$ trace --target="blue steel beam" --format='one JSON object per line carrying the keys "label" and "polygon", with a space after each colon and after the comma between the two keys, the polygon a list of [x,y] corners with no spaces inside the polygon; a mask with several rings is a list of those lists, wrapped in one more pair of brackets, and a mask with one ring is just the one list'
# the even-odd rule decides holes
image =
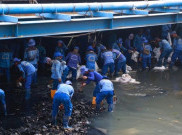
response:
{"label": "blue steel beam", "polygon": [[150,14],[147,16],[139,15],[121,16],[117,16],[112,19],[110,18],[93,18],[77,19],[73,19],[70,21],[53,20],[31,21],[19,22],[18,24],[6,23],[0,23],[0,39],[9,39],[14,38],[33,37],[40,36],[55,35],[68,34],[95,31],[101,31],[119,29],[123,29],[141,27],[151,26],[162,25],[167,24],[182,23],[182,13],[162,13],[160,14]]}
{"label": "blue steel beam", "polygon": [[165,0],[163,1],[148,1],[130,2],[113,2],[95,3],[80,3],[66,4],[68,3],[62,4],[0,4],[0,14],[21,14],[46,13],[50,13],[69,12],[79,12],[96,11],[115,10],[125,10],[138,9],[157,8],[182,6],[182,0]]}
{"label": "blue steel beam", "polygon": [[51,19],[62,20],[70,21],[71,20],[71,16],[66,14],[52,13],[44,13],[40,14],[35,14],[38,16]]}
{"label": "blue steel beam", "polygon": [[113,18],[113,13],[109,12],[103,12],[100,11],[96,12],[79,12],[79,14],[86,16],[100,17],[104,17]]}
{"label": "blue steel beam", "polygon": [[160,12],[164,12],[165,14],[165,12],[170,13],[177,13],[181,11],[180,7],[179,9],[165,8],[155,8],[150,11]]}
{"label": "blue steel beam", "polygon": [[148,15],[149,13],[149,11],[145,10],[140,10],[135,9],[131,10],[115,10],[114,12],[123,14],[136,15]]}
{"label": "blue steel beam", "polygon": [[13,16],[5,15],[0,15],[0,21],[4,22],[8,22],[17,23],[18,22],[18,18]]}

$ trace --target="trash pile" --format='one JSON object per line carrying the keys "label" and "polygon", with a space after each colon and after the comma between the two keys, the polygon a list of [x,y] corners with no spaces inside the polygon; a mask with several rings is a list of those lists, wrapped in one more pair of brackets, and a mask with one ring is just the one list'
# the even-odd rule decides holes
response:
{"label": "trash pile", "polygon": [[12,135],[35,135],[33,134],[39,135],[48,134],[46,135],[53,134],[61,134],[59,135],[66,134],[73,134],[79,135],[79,134],[83,135],[88,133],[87,132],[89,128],[90,123],[88,119],[95,115],[95,113],[90,104],[84,97],[85,96],[81,93],[75,93],[75,95],[72,100],[73,106],[73,111],[72,116],[70,121],[70,125],[74,128],[72,131],[64,131],[62,124],[62,120],[64,113],[63,109],[58,113],[57,124],[57,126],[55,126],[51,125],[51,117],[52,101],[49,97],[49,93],[48,95],[42,98],[40,102],[34,105],[33,104],[32,110],[35,112],[31,113],[27,116],[25,115],[20,117],[20,120],[22,124],[19,128],[11,129],[5,129],[0,126],[0,133],[8,135],[14,134]]}
{"label": "trash pile", "polygon": [[118,77],[113,81],[115,82],[119,82],[124,83],[128,84],[126,83],[133,84],[140,84],[140,82],[138,81],[135,80],[137,79],[133,79],[129,74],[123,74],[122,77]]}

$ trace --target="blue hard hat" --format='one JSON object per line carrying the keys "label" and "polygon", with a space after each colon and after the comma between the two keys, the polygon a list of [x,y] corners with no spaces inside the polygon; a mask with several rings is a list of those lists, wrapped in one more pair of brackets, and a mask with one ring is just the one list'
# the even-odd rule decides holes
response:
{"label": "blue hard hat", "polygon": [[64,42],[62,40],[58,40],[58,44],[59,43],[63,44]]}
{"label": "blue hard hat", "polygon": [[88,46],[87,51],[93,51],[94,50],[92,46]]}
{"label": "blue hard hat", "polygon": [[63,57],[63,55],[59,52],[55,52],[54,54],[54,58],[59,57]]}
{"label": "blue hard hat", "polygon": [[30,47],[33,46],[35,46],[35,44],[36,44],[34,39],[30,39],[28,43],[29,48]]}
{"label": "blue hard hat", "polygon": [[144,43],[148,43],[148,41],[144,36],[142,39],[143,44]]}
{"label": "blue hard hat", "polygon": [[65,83],[65,84],[70,85],[72,85],[72,82],[69,80],[68,79]]}
{"label": "blue hard hat", "polygon": [[123,42],[122,38],[120,38],[117,40],[117,44],[122,44]]}
{"label": "blue hard hat", "polygon": [[88,67],[87,69],[86,66],[84,66],[80,68],[80,71],[82,75],[86,72],[88,71]]}
{"label": "blue hard hat", "polygon": [[80,47],[76,46],[73,48],[79,50],[79,48]]}
{"label": "blue hard hat", "polygon": [[21,60],[22,59],[15,58],[14,57],[13,62],[20,62]]}
{"label": "blue hard hat", "polygon": [[101,45],[100,48],[101,50],[105,50],[107,48],[103,45]]}
{"label": "blue hard hat", "polygon": [[49,63],[47,62],[51,61],[51,58],[47,57],[44,59],[44,63]]}

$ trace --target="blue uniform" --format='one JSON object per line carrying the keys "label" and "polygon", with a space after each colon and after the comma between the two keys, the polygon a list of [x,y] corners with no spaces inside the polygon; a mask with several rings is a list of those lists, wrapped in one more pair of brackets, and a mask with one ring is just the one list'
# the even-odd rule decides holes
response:
{"label": "blue uniform", "polygon": [[136,35],[134,41],[134,47],[140,54],[142,49],[143,43],[143,36],[141,35]]}
{"label": "blue uniform", "polygon": [[77,72],[77,68],[78,64],[82,63],[81,62],[81,59],[79,54],[76,54],[72,52],[70,53],[66,56],[66,59],[69,71],[68,69],[68,72],[72,71],[70,72],[72,72],[72,76],[73,80],[76,80]]}
{"label": "blue uniform", "polygon": [[90,70],[95,70],[95,63],[97,60],[97,56],[93,51],[89,51],[86,55],[86,67]]}
{"label": "blue uniform", "polygon": [[167,39],[168,33],[169,32],[171,31],[171,24],[167,24],[169,25],[163,25],[162,28],[162,37],[163,39]]}
{"label": "blue uniform", "polygon": [[174,52],[171,59],[171,65],[172,67],[175,63],[177,58],[179,59],[182,64],[182,39],[180,38],[175,38],[173,42],[173,46]]}
{"label": "blue uniform", "polygon": [[0,90],[0,102],[1,102],[3,106],[4,112],[6,115],[6,108],[5,95],[4,91],[1,89]]}
{"label": "blue uniform", "polygon": [[103,62],[101,58],[102,50],[106,50],[106,47],[104,45],[100,44],[101,45],[97,46],[97,50],[98,60],[98,65],[100,69],[103,65]]}
{"label": "blue uniform", "polygon": [[72,106],[71,99],[74,93],[74,90],[72,86],[65,84],[60,84],[58,87],[58,88],[54,96],[53,101],[52,116],[55,117],[56,117],[56,116],[58,112],[59,107],[62,103],[64,105],[65,115],[66,116],[71,116],[72,110]]}
{"label": "blue uniform", "polygon": [[93,96],[96,97],[96,95],[99,91],[99,88],[98,83],[101,82],[99,81],[103,79],[103,76],[99,73],[95,71],[92,71],[87,74],[83,74],[88,77],[86,81],[86,84],[89,84],[91,82],[89,81],[94,81],[96,84],[96,86],[93,93]]}
{"label": "blue uniform", "polygon": [[123,71],[121,72],[126,73],[126,58],[122,53],[115,49],[112,49],[113,54],[115,62],[115,75],[118,75],[118,73],[120,70],[121,68],[122,70]]}
{"label": "blue uniform", "polygon": [[5,73],[6,75],[7,81],[10,82],[10,70],[12,57],[12,53],[10,52],[0,52],[0,73],[4,73],[3,74]]}
{"label": "blue uniform", "polygon": [[162,61],[164,57],[164,66],[166,66],[168,57],[169,57],[172,51],[172,48],[168,41],[165,39],[163,39],[160,43],[159,41],[159,45],[162,52],[161,53],[160,58],[159,56],[158,66],[162,66]]}
{"label": "blue uniform", "polygon": [[[39,50],[38,49],[34,47],[33,49],[28,47],[25,51],[24,58],[26,61],[34,65],[35,68],[38,69],[39,53]],[[37,72],[36,70],[34,77],[33,81],[35,82],[33,83],[37,83]]]}
{"label": "blue uniform", "polygon": [[[147,44],[148,45],[144,45],[142,49],[143,54],[142,52],[140,56],[142,59],[142,67],[144,71],[148,65],[149,68],[151,68],[151,54],[152,50],[151,45]],[[148,53],[146,54],[144,50],[147,50]]]}
{"label": "blue uniform", "polygon": [[24,77],[26,81],[25,82],[25,88],[26,92],[25,99],[29,99],[30,97],[30,93],[32,81],[33,81],[36,70],[36,69],[31,63],[24,61],[22,61],[21,64],[18,65],[19,70],[23,73],[23,79]]}
{"label": "blue uniform", "polygon": [[98,109],[100,108],[100,104],[102,101],[102,100],[106,98],[107,100],[108,106],[109,104],[108,110],[110,113],[113,109],[113,101],[114,89],[113,84],[110,80],[106,79],[102,79],[99,83],[99,88],[100,92],[98,93],[96,98],[97,108]]}
{"label": "blue uniform", "polygon": [[104,64],[102,70],[102,75],[105,75],[108,71],[108,67],[110,70],[111,75],[114,71],[114,57],[112,52],[111,51],[107,51],[103,53],[102,53],[101,57],[104,62]]}
{"label": "blue uniform", "polygon": [[65,69],[66,68],[63,63],[65,62],[61,62],[58,60],[54,60],[52,64],[51,72],[52,72],[51,78],[53,79],[53,90],[56,90],[59,83],[59,79],[62,79],[62,76],[63,72]]}
{"label": "blue uniform", "polygon": [[135,49],[130,45],[132,44],[130,39],[126,39],[125,42],[125,47],[127,50],[125,53],[126,58],[128,63],[131,65],[132,61],[131,63],[132,60],[131,59],[132,53],[128,51],[132,51]]}
{"label": "blue uniform", "polygon": [[3,105],[6,104],[5,99],[5,94],[3,90],[1,88],[0,90],[0,100]]}
{"label": "blue uniform", "polygon": [[39,69],[42,71],[46,70],[45,69],[45,63],[44,63],[46,56],[46,50],[42,45],[38,45],[37,48],[39,51]]}

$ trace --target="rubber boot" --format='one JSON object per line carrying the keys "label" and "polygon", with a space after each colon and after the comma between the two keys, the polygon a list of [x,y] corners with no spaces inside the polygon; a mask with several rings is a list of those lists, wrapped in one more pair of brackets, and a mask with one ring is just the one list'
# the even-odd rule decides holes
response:
{"label": "rubber boot", "polygon": [[52,125],[57,125],[57,122],[56,117],[52,117],[52,123],[51,121]]}
{"label": "rubber boot", "polygon": [[30,91],[32,90],[29,89],[24,90],[26,91],[25,96],[25,100],[29,100],[30,98]]}
{"label": "rubber boot", "polygon": [[92,100],[92,108],[95,109],[96,107],[96,97],[93,97]]}
{"label": "rubber boot", "polygon": [[64,129],[68,130],[72,130],[73,128],[68,126],[69,120],[69,116],[64,116],[63,119],[63,125]]}
{"label": "rubber boot", "polygon": [[100,104],[97,104],[96,107],[96,112],[99,112],[100,110]]}
{"label": "rubber boot", "polygon": [[113,112],[113,104],[109,104],[108,107],[108,112]]}

